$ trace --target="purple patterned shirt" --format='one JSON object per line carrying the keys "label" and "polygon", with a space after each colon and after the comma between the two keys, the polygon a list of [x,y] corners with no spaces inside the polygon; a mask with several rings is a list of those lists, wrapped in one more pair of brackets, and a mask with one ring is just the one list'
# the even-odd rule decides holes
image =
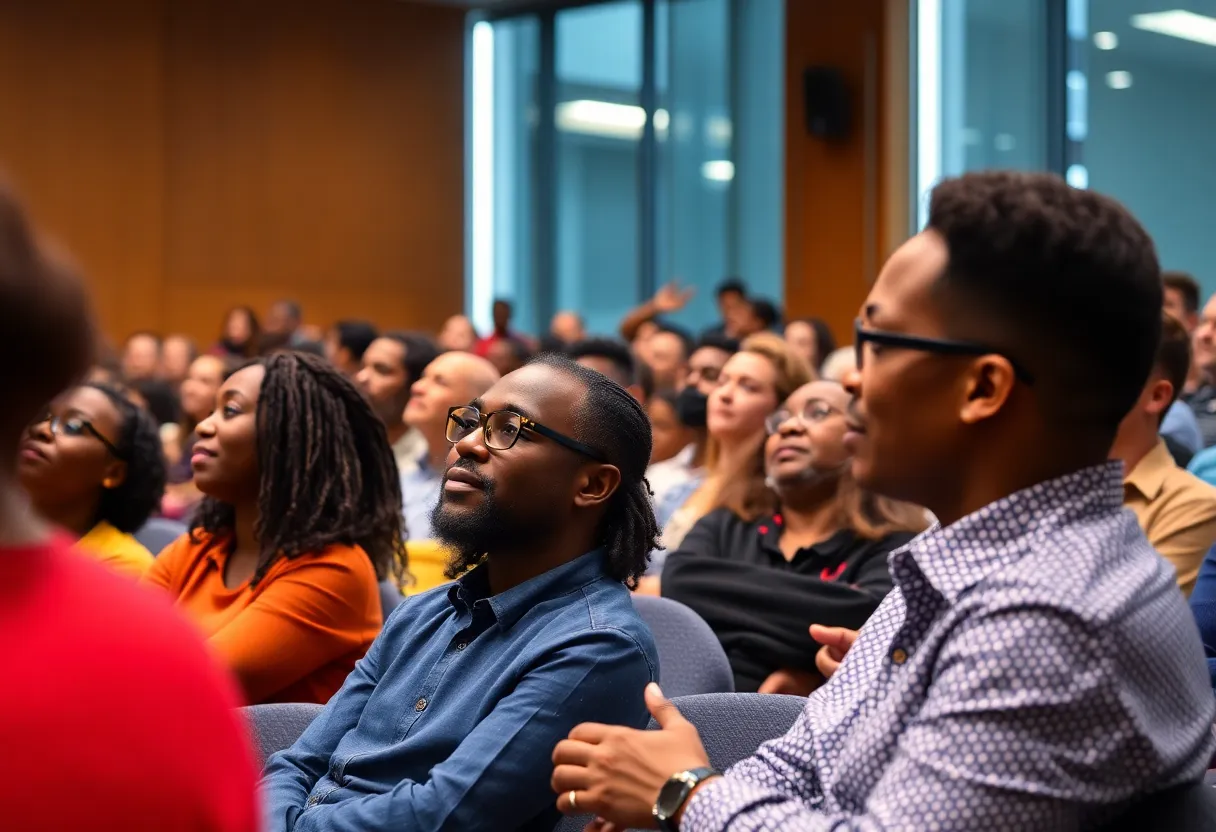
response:
{"label": "purple patterned shirt", "polygon": [[877,609],[831,681],[814,693],[792,729],[696,792],[685,810],[681,832],[764,830],[1036,830],[1090,828],[1110,819],[1129,798],[1200,778],[1213,749],[1211,726],[1216,710],[1194,622],[1176,584],[1174,569],[1151,548],[1130,512],[1122,509],[1122,467],[1113,462],[1040,484],[989,505],[946,528],[934,527],[889,557],[895,588]]}

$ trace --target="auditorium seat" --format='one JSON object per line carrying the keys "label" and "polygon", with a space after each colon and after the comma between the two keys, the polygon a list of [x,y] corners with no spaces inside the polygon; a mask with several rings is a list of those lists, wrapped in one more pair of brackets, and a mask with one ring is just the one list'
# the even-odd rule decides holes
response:
{"label": "auditorium seat", "polygon": [[720,643],[708,624],[694,611],[685,605],[670,599],[643,595],[633,595],[635,608],[654,634],[659,660],[660,683],[665,695],[671,698],[699,694],[726,693],[734,691],[734,679],[732,669]]}

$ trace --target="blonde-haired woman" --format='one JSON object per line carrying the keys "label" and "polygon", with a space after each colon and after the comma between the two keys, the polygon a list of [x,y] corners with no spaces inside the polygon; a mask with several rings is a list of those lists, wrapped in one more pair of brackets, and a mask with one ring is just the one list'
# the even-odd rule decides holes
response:
{"label": "blonde-haired woman", "polygon": [[765,332],[749,336],[723,367],[718,386],[709,397],[707,423],[709,441],[705,474],[669,492],[662,504],[656,507],[656,515],[663,530],[661,551],[654,553],[649,574],[639,583],[638,592],[657,594],[665,552],[676,550],[689,530],[703,517],[718,508],[728,508],[740,514],[752,514],[772,509],[776,499],[765,483],[764,460],[765,420],[792,393],[814,377],[807,363],[778,335]]}

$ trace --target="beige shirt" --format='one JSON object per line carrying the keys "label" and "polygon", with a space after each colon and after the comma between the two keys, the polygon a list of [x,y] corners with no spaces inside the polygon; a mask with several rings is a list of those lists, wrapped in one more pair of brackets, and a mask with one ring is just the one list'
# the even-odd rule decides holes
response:
{"label": "beige shirt", "polygon": [[404,474],[418,469],[418,461],[428,450],[426,440],[416,428],[411,428],[400,437],[392,446],[399,473]]}
{"label": "beige shirt", "polygon": [[1208,484],[1176,465],[1164,442],[1160,440],[1124,479],[1124,505],[1133,512],[1152,546],[1175,567],[1178,575],[1178,584],[1184,595],[1189,595],[1194,585],[1200,565],[1206,554],[1216,541],[1216,488]]}

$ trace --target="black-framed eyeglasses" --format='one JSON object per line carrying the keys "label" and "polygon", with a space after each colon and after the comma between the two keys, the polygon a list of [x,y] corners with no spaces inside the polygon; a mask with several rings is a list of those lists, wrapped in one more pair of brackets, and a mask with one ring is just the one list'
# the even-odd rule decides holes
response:
{"label": "black-framed eyeglasses", "polygon": [[875,330],[865,329],[859,318],[855,322],[855,359],[858,370],[862,368],[865,342],[869,342],[878,345],[945,355],[964,356],[999,355],[1009,361],[1017,378],[1029,385],[1034,384],[1034,376],[1018,361],[1000,350],[975,342],[940,339]]}
{"label": "black-framed eyeglasses", "polygon": [[80,416],[74,415],[66,417],[60,417],[47,413],[33,423],[32,427],[48,422],[50,431],[53,436],[79,437],[87,434],[100,441],[110,454],[120,461],[125,461],[125,457],[114,444],[98,431],[90,421]]}
{"label": "black-framed eyeglasses", "polygon": [[571,450],[600,462],[608,462],[602,454],[589,446],[510,410],[500,410],[485,414],[471,406],[457,406],[449,409],[446,431],[446,439],[454,444],[468,436],[480,426],[484,432],[484,440],[487,448],[504,451],[513,447],[522,433],[530,431],[552,440]]}
{"label": "black-framed eyeglasses", "polygon": [[778,433],[782,425],[791,419],[796,417],[804,426],[814,423],[822,422],[834,415],[844,416],[844,412],[821,399],[813,398],[807,400],[799,411],[795,412],[783,407],[766,417],[765,424],[768,435]]}

